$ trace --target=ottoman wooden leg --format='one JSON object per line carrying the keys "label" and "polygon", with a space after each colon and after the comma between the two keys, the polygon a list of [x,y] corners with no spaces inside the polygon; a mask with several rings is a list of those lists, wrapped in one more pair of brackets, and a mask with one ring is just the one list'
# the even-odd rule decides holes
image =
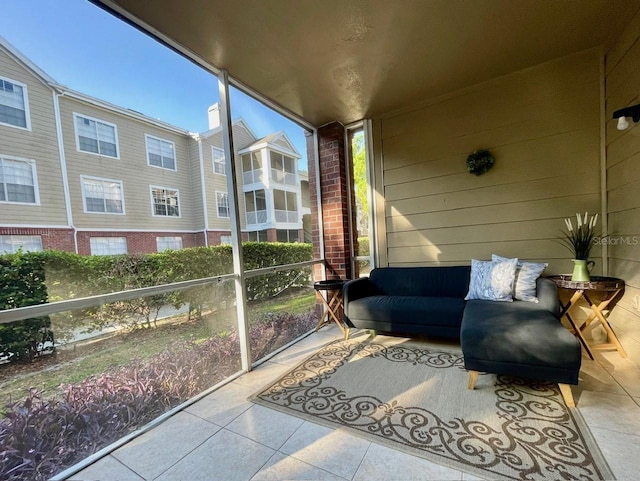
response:
{"label": "ottoman wooden leg", "polygon": [[468,389],[473,390],[479,374],[479,372],[477,371],[470,370],[469,373],[468,385]]}
{"label": "ottoman wooden leg", "polygon": [[566,405],[569,407],[576,407],[570,385],[566,384],[563,384],[559,383],[558,385],[560,389],[561,393]]}

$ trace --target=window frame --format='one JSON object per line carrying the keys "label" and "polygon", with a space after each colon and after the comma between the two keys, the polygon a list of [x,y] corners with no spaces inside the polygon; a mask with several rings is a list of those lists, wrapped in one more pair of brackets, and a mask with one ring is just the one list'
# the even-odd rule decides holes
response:
{"label": "window frame", "polygon": [[[156,185],[149,185],[149,190],[151,202],[151,209],[152,217],[161,218],[171,218],[178,219],[182,217],[182,213],[181,202],[180,198],[179,189],[171,187],[162,186]],[[170,215],[156,214],[155,204],[154,200],[155,200],[153,193],[155,189],[160,189],[166,191],[174,191],[176,196],[177,201],[177,205],[178,215]]]}
{"label": "window frame", "polygon": [[0,75],[0,80],[8,82],[18,86],[22,88],[23,94],[23,102],[25,114],[26,127],[24,127],[4,122],[0,122],[0,125],[15,128],[26,131],[31,131],[32,129],[30,117],[30,112],[28,94],[28,87],[25,83]]}
{"label": "window frame", "polygon": [[[125,236],[91,236],[89,239],[90,255],[124,255],[128,254],[128,238]],[[115,253],[94,253],[93,250],[92,241],[97,240],[112,240],[114,239],[123,239],[124,241],[125,252]]]}
{"label": "window frame", "polygon": [[[212,159],[213,169],[214,174],[224,176],[226,176],[226,160],[224,154],[224,149],[212,145],[211,148]],[[216,162],[215,153],[216,151],[222,153],[222,163]],[[223,172],[216,171],[216,165],[222,165]]]}
{"label": "window frame", "polygon": [[[114,179],[104,178],[86,175],[80,175],[81,185],[81,192],[83,204],[84,213],[87,214],[110,215],[126,215],[124,185],[123,181]],[[105,203],[105,211],[101,212],[91,211],[87,210],[86,196],[85,193],[84,181],[85,179],[97,181],[118,183],[120,186],[121,199],[122,207],[122,212],[107,212]],[[103,199],[103,201],[107,199]]]}
{"label": "window frame", "polygon": [[[167,250],[178,250],[183,249],[183,240],[182,236],[156,236],[156,251],[159,252],[163,252]],[[161,250],[160,249],[159,243],[162,238],[162,242],[166,242],[166,239],[171,239],[174,241],[178,240],[179,247],[167,247]]]}
{"label": "window frame", "polygon": [[[0,200],[0,204],[7,204],[31,206],[41,206],[39,191],[37,172],[36,161],[32,159],[21,158],[16,156],[0,154],[0,165],[3,159],[10,160],[18,162],[23,162],[30,165],[32,174],[33,181],[34,197],[34,202],[25,202],[6,200]],[[4,186],[2,188],[6,189],[6,181],[0,184]]]}
{"label": "window frame", "polygon": [[[76,112],[73,112],[73,122],[76,145],[76,150],[80,153],[113,159],[120,160],[119,136],[118,135],[117,125],[113,123],[84,114]],[[113,127],[115,140],[116,156],[107,155],[99,152],[92,152],[81,149],[79,135],[77,125],[77,119],[80,118],[85,119],[111,127]],[[98,147],[99,145],[99,139],[98,141]]]}
{"label": "window frame", "polygon": [[[145,146],[147,161],[147,165],[151,167],[157,168],[174,172],[177,172],[177,161],[176,146],[175,142],[159,137],[149,134],[145,134]],[[149,139],[159,141],[162,145],[162,142],[172,145],[172,150],[174,155],[173,159],[174,167],[172,168],[165,167],[161,164],[160,166],[151,164],[149,156]]]}
{"label": "window frame", "polygon": [[[0,246],[4,245],[3,244],[3,238],[11,238],[18,237],[25,238],[23,237],[35,238],[39,239],[39,250],[26,250],[22,252],[42,252],[43,250],[42,235],[24,234],[2,234],[0,237]],[[11,252],[5,251],[0,248],[0,255],[16,253],[23,246],[21,245],[18,249]]]}
{"label": "window frame", "polygon": [[[218,191],[215,192],[216,196],[216,209],[217,217],[223,219],[230,219],[230,211],[229,196],[228,192]],[[228,215],[226,216],[221,216],[220,214],[220,210],[219,195],[227,196],[226,197],[227,201],[227,207],[226,205]]]}

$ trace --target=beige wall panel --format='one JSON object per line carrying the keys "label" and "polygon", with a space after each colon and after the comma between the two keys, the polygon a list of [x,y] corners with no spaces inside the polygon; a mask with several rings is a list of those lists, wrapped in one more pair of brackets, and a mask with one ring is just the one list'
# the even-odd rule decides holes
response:
{"label": "beige wall panel", "polygon": [[610,213],[631,209],[640,208],[640,182],[632,182],[624,185],[608,192],[609,212]]}
{"label": "beige wall panel", "polygon": [[626,283],[625,294],[611,314],[610,319],[621,342],[630,355],[640,356],[640,242],[636,244],[640,239],[640,181],[638,175],[640,171],[640,129],[637,124],[622,132],[615,129],[615,120],[610,120],[611,111],[640,102],[640,13],[640,12],[638,12],[616,42],[606,53],[606,94],[607,116],[606,135],[608,176],[607,180],[609,221],[609,232],[613,235],[618,234],[618,244],[608,245],[609,275],[622,278]]}
{"label": "beige wall panel", "polygon": [[190,165],[191,187],[191,192],[189,192],[193,208],[193,228],[196,230],[204,230],[204,218],[201,176],[198,142],[191,138],[187,139],[188,155]]}
{"label": "beige wall panel", "polygon": [[447,211],[482,206],[488,206],[555,198],[564,196],[564,192],[569,191],[575,195],[594,194],[599,194],[599,189],[594,188],[599,181],[599,172],[592,169],[585,171],[576,171],[573,175],[509,184],[504,184],[475,189],[418,197],[390,202],[387,206],[387,216],[417,214],[417,213]]}
{"label": "beige wall panel", "polygon": [[12,59],[4,50],[0,49],[0,76],[26,84],[29,104],[31,131],[0,124],[0,154],[36,161],[36,171],[40,201],[40,205],[29,205],[6,203],[0,203],[0,223],[4,225],[23,225],[27,226],[48,225],[67,225],[67,219],[55,120],[53,94],[51,89],[45,85],[29,71]]}
{"label": "beige wall panel", "polygon": [[[193,199],[190,193],[192,186],[187,136],[169,131],[141,121],[71,99],[61,99],[61,111],[65,149],[68,167],[71,196],[76,226],[82,228],[154,229],[163,230],[194,230],[195,221]],[[120,160],[77,151],[73,113],[74,112],[112,123],[117,125]],[[123,182],[126,215],[84,213],[81,190],[80,175],[119,180]],[[173,171],[147,165],[145,134],[149,134],[175,143],[177,171]],[[174,189],[178,189],[179,195],[181,218],[152,216],[150,185]]]}
{"label": "beige wall panel", "polygon": [[640,152],[626,159],[621,161],[607,170],[607,184],[609,190],[614,190],[627,184],[640,182],[640,169],[638,169],[638,165],[640,165]]}

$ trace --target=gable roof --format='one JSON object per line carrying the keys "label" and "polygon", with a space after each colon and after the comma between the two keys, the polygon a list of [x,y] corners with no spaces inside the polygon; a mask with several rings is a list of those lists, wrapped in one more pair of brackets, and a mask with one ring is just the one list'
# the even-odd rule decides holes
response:
{"label": "gable roof", "polygon": [[268,147],[272,149],[283,153],[295,158],[300,158],[302,157],[298,150],[297,150],[284,131],[279,131],[257,140],[253,143],[245,148],[240,153],[256,150],[264,147]]}

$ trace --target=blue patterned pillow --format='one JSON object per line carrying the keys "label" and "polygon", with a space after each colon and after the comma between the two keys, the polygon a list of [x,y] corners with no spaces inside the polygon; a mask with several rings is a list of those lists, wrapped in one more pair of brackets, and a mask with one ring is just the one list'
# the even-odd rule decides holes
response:
{"label": "blue patterned pillow", "polygon": [[[515,282],[514,286],[513,297],[518,300],[538,303],[538,298],[536,297],[537,289],[536,281],[542,274],[548,263],[535,263],[518,261],[517,266]],[[499,261],[512,260],[493,254],[492,261]]]}
{"label": "blue patterned pillow", "polygon": [[471,275],[469,291],[464,300],[470,300],[475,299],[511,302],[513,300],[512,293],[517,263],[517,259],[508,259],[502,262],[471,260]]}

